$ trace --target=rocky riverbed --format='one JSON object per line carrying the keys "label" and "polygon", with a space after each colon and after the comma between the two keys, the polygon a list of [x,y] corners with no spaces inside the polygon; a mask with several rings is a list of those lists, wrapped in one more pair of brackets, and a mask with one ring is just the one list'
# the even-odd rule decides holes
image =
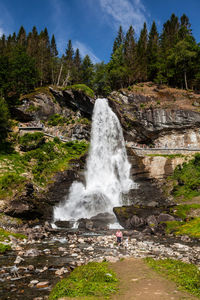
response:
{"label": "rocky riverbed", "polygon": [[12,238],[10,242],[13,250],[0,255],[0,280],[1,284],[0,299],[4,300],[9,299],[16,299],[25,300],[29,299],[40,300],[47,299],[52,286],[59,280],[71,272],[75,267],[90,261],[102,261],[104,260],[112,262],[128,257],[142,258],[146,257],[179,259],[185,262],[190,262],[200,266],[200,243],[187,237],[176,238],[172,236],[158,236],[145,234],[137,231],[124,231],[124,242],[122,246],[116,245],[115,230],[111,230],[95,232],[84,232],[79,230],[51,229],[47,226],[44,227],[38,226],[28,230],[28,239],[21,241]]}

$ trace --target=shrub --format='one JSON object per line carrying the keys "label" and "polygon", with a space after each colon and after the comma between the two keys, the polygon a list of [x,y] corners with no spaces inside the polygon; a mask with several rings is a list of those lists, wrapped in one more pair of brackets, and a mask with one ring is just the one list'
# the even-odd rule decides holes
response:
{"label": "shrub", "polygon": [[50,117],[48,121],[48,125],[54,126],[63,125],[67,122],[67,119],[64,117],[58,114],[55,114],[51,116]]}
{"label": "shrub", "polygon": [[25,152],[33,150],[39,148],[42,144],[46,143],[45,142],[44,134],[40,132],[36,132],[34,133],[27,133],[20,137],[19,139],[20,149]]}

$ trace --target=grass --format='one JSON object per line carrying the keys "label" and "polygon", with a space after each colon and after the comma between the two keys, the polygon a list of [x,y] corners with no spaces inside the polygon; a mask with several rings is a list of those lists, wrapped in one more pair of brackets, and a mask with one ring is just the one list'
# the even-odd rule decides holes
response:
{"label": "grass", "polygon": [[7,231],[0,227],[0,241],[10,240],[9,236],[12,236],[18,239],[22,239],[27,238],[25,235],[17,233],[15,233]]}
{"label": "grass", "polygon": [[147,154],[147,156],[154,157],[158,156],[159,157],[164,157],[172,159],[174,158],[181,157],[186,157],[182,154]]}
{"label": "grass", "polygon": [[64,171],[70,167],[70,160],[78,158],[86,152],[88,148],[88,144],[82,141],[80,142],[72,142],[62,143],[57,138],[52,141],[46,142],[42,144],[37,148],[26,152],[22,154],[15,152],[11,154],[0,154],[0,199],[12,196],[15,190],[19,191],[23,189],[25,184],[31,179],[35,184],[40,186],[45,187],[52,178],[55,173],[59,171]]}
{"label": "grass", "polygon": [[94,91],[87,86],[88,85],[82,84],[77,84],[69,86],[68,86],[64,88],[64,90],[68,90],[69,89],[81,91],[83,92],[88,96],[92,98],[96,97],[95,96]]}
{"label": "grass", "polygon": [[159,260],[155,260],[151,258],[146,258],[145,260],[147,264],[151,267],[157,272],[162,275],[173,281],[177,284],[180,289],[188,292],[199,298],[200,298],[200,270],[195,265],[187,263],[182,262],[177,260],[169,259]]}
{"label": "grass", "polygon": [[2,254],[9,250],[11,250],[11,246],[9,245],[7,245],[0,243],[0,253]]}
{"label": "grass", "polygon": [[199,209],[200,209],[200,204],[180,204],[182,205],[178,205],[174,208],[176,209],[172,208],[171,211],[172,213],[184,220],[185,219],[188,217],[188,212],[189,214],[192,210]]}
{"label": "grass", "polygon": [[111,294],[116,292],[117,290],[118,281],[115,273],[111,270],[106,262],[99,263],[91,262],[86,265],[81,266],[76,268],[69,276],[69,277],[64,279],[57,283],[50,293],[49,300],[53,300],[58,299],[62,297],[84,297],[84,299],[92,299],[89,297],[94,297],[95,300],[99,297],[105,297],[107,300]]}

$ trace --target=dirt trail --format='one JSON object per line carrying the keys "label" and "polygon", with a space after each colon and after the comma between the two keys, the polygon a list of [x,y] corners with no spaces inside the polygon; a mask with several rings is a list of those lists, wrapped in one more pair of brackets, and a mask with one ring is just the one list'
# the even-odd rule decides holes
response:
{"label": "dirt trail", "polygon": [[113,269],[117,274],[117,275],[120,280],[120,288],[119,293],[111,297],[112,300],[175,300],[192,300],[199,299],[187,293],[179,291],[174,283],[164,278],[159,275],[154,271],[147,266],[143,260],[131,258],[111,264]]}

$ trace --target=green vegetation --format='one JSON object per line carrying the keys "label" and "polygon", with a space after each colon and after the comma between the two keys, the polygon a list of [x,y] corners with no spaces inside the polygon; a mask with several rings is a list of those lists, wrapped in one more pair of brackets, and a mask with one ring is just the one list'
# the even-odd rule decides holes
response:
{"label": "green vegetation", "polygon": [[9,118],[9,114],[7,104],[4,99],[0,97],[0,109],[1,107],[0,112],[0,144],[1,144],[3,139],[6,137],[7,133]]}
{"label": "green vegetation", "polygon": [[[11,154],[0,154],[0,198],[11,196],[16,187],[18,191],[22,190],[24,186],[28,180],[28,177],[33,178],[34,183],[41,186],[45,186],[51,179],[56,172],[65,170],[70,167],[70,160],[78,158],[86,152],[88,148],[88,144],[84,142],[75,142],[61,143],[59,139],[54,139],[54,141],[45,142],[41,144],[37,149],[30,150],[23,154],[21,154],[14,152]],[[24,141],[29,141],[29,136],[27,136]],[[26,176],[28,172],[29,176]]]}
{"label": "green vegetation", "polygon": [[187,235],[193,238],[200,238],[200,217],[192,219],[191,219],[186,222],[178,221],[176,221],[166,222],[167,227],[166,230],[167,233],[173,233],[176,235]]}
{"label": "green vegetation", "polygon": [[185,219],[188,217],[188,213],[189,213],[193,210],[200,209],[200,204],[182,204],[184,205],[180,204],[182,205],[178,205],[174,208],[176,209],[172,208],[171,211],[172,213],[184,220]]}
{"label": "green vegetation", "polygon": [[25,235],[17,233],[10,232],[5,230],[2,228],[0,228],[0,241],[10,240],[9,236],[12,236],[18,239],[26,239],[27,237]]}
{"label": "green vegetation", "polygon": [[41,132],[37,132],[33,133],[26,133],[22,136],[19,139],[20,149],[25,152],[28,151],[36,149],[40,147],[40,145],[44,144],[45,143],[44,134]]}
{"label": "green vegetation", "polygon": [[48,120],[48,125],[54,126],[61,125],[65,125],[63,124],[67,122],[67,119],[64,117],[58,114],[55,114],[51,116],[50,117]]}
{"label": "green vegetation", "polygon": [[183,220],[181,221],[171,221],[165,222],[166,224],[166,232],[167,234],[172,233],[176,235],[187,235],[193,238],[200,238],[200,217],[191,217],[191,215],[196,215],[194,210],[197,210],[197,216],[199,215],[200,205],[200,204],[184,204],[182,205],[178,205],[174,208],[171,208],[171,212],[178,217],[179,217]]}
{"label": "green vegetation", "polygon": [[186,163],[185,161],[182,165],[183,166],[177,166],[171,179],[175,181],[174,182],[173,195],[178,198],[180,198],[180,196],[186,200],[186,199],[190,199],[196,196],[200,195],[200,154],[195,154],[194,159],[193,159]]}
{"label": "green vegetation", "polygon": [[11,246],[9,245],[4,244],[0,243],[0,253],[2,254],[9,250],[11,250]]}
{"label": "green vegetation", "polygon": [[81,266],[77,268],[70,274],[68,278],[64,279],[57,283],[50,293],[49,300],[53,300],[58,299],[62,297],[84,297],[85,300],[94,297],[95,300],[99,297],[104,297],[109,300],[109,296],[117,291],[117,281],[116,274],[108,267],[108,263],[104,262],[100,263],[92,262],[85,265]]}
{"label": "green vegetation", "polygon": [[69,89],[81,91],[83,92],[90,97],[94,98],[95,96],[94,91],[86,85],[84,84],[77,84],[69,86],[68,86],[63,89],[65,90]]}
{"label": "green vegetation", "polygon": [[155,271],[171,280],[175,282],[181,290],[184,290],[200,298],[200,271],[197,266],[179,261],[177,260],[169,259],[159,260],[155,260],[151,258],[146,258],[145,260],[149,266],[151,266]]}
{"label": "green vegetation", "polygon": [[182,154],[147,154],[147,156],[153,157],[157,157],[155,156],[170,158],[171,159],[179,157],[186,157]]}

